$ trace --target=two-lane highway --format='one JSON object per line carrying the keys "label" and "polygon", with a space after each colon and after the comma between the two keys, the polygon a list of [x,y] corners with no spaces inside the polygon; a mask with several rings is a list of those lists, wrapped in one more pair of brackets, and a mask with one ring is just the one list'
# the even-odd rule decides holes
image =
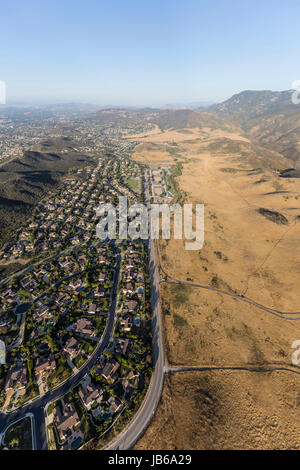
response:
{"label": "two-lane highway", "polygon": [[[160,283],[160,276],[158,267],[156,261],[156,255],[154,242],[151,238],[148,243],[149,255],[149,264],[151,284],[152,327],[153,335],[153,358],[155,367],[151,382],[145,398],[138,412],[129,424],[106,448],[110,450],[124,450],[132,448],[149,424],[154,414],[159,403],[162,391],[165,369],[164,351],[161,318],[161,314],[160,291],[159,287]],[[145,195],[149,213],[150,210],[150,204],[149,187],[146,183]],[[145,172],[145,180],[147,184],[147,176]]]}

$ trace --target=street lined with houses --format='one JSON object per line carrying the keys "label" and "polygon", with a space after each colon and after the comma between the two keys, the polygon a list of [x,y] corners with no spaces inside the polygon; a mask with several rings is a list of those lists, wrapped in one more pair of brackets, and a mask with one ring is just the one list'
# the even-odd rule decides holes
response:
{"label": "street lined with houses", "polygon": [[[153,292],[150,288],[150,276],[153,283],[153,267],[152,252],[143,241],[98,242],[95,231],[97,219],[94,210],[101,203],[114,202],[121,193],[133,201],[143,199],[143,177],[139,166],[125,158],[116,157],[98,161],[97,168],[77,172],[80,183],[73,177],[67,182],[75,192],[71,208],[59,210],[68,207],[68,185],[61,194],[63,199],[53,194],[42,204],[43,216],[36,212],[27,229],[23,227],[16,245],[6,246],[1,256],[20,257],[36,256],[38,261],[6,279],[0,287],[3,309],[0,326],[4,329],[9,357],[5,371],[6,376],[0,416],[0,429],[3,436],[8,426],[29,412],[34,416],[36,449],[56,448],[67,449],[80,447],[86,442],[97,442],[97,435],[104,435],[117,420],[126,426],[136,413],[150,383],[152,389],[152,353],[151,326],[155,321],[151,313],[150,295],[153,307]],[[56,243],[55,229],[59,235],[64,232],[64,243]],[[24,310],[15,324],[16,312]],[[63,221],[53,226],[54,219]],[[81,183],[88,177],[89,183]]]}

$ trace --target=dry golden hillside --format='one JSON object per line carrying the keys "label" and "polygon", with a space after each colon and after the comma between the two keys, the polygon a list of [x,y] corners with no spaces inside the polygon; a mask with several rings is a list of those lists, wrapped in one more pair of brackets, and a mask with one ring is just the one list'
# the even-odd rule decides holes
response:
{"label": "dry golden hillside", "polygon": [[[298,289],[300,274],[300,255],[297,249],[300,232],[300,180],[296,178],[280,178],[280,171],[289,165],[280,153],[262,147],[241,133],[205,128],[161,132],[157,129],[146,135],[134,136],[134,140],[141,142],[133,157],[148,164],[181,163],[181,174],[176,176],[178,187],[188,202],[205,204],[205,245],[200,251],[186,251],[182,240],[160,241],[159,248],[162,275],[166,280],[173,278],[187,282],[186,286],[163,283],[161,287],[166,356],[170,366],[244,367],[291,366],[292,341],[300,338],[300,321],[280,318],[239,299],[217,292],[191,286],[187,283],[196,283],[247,297],[265,306],[285,312],[300,312]],[[300,387],[300,376],[281,372],[214,371],[208,372],[184,372],[170,375],[166,381],[162,402],[152,424],[136,448],[299,448],[296,437],[300,421],[297,412],[290,428],[289,415],[291,409],[297,410]],[[269,402],[273,390],[273,402]]]}
{"label": "dry golden hillside", "polygon": [[300,415],[300,383],[297,375],[281,372],[215,371],[211,372],[194,372],[178,373],[167,377],[161,401],[153,421],[143,437],[136,443],[135,450],[175,449],[191,450],[246,449],[299,449]]}

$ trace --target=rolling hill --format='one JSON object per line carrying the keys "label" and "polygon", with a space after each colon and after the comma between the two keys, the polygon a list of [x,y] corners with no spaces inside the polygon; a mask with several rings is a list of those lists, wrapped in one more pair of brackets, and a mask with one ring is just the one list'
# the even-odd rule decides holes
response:
{"label": "rolling hill", "polygon": [[211,106],[208,110],[228,119],[234,123],[240,125],[249,138],[254,139],[262,145],[281,154],[291,162],[291,166],[300,169],[300,107],[292,103],[292,96],[293,90],[281,91],[283,92],[263,91],[245,91],[235,95],[229,99],[220,104]]}
{"label": "rolling hill", "polygon": [[[68,139],[55,139],[44,143],[40,145],[41,151],[25,151],[21,158],[17,158],[5,164],[0,167],[0,237],[3,242],[9,239],[13,232],[15,226],[21,223],[25,218],[29,216],[35,204],[51,189],[60,182],[64,175],[72,168],[78,168],[87,163],[92,161],[90,157],[74,151],[72,147],[72,142]],[[68,151],[65,153],[60,153],[63,148]]]}

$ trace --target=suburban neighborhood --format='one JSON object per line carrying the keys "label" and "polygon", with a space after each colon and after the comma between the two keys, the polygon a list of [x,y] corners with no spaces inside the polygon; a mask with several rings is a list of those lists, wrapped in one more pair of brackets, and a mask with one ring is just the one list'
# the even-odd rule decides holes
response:
{"label": "suburban neighborhood", "polygon": [[[0,372],[1,387],[0,400],[1,413],[8,414],[17,411],[23,406],[47,396],[64,384],[72,383],[65,394],[56,400],[47,402],[45,409],[45,421],[48,449],[76,449],[92,442],[101,446],[100,436],[105,436],[116,421],[124,426],[136,411],[144,396],[152,375],[152,342],[148,246],[144,240],[100,240],[95,232],[98,219],[96,209],[102,204],[109,203],[116,204],[120,196],[126,196],[130,202],[143,202],[144,172],[139,165],[126,156],[103,157],[96,160],[94,166],[71,171],[60,188],[39,203],[28,223],[17,231],[15,240],[3,247],[0,253],[0,261],[23,263],[24,269],[0,281],[1,312],[0,317],[0,339],[5,342],[8,359]],[[107,347],[101,352],[101,344],[112,318],[114,323]],[[87,371],[74,387],[73,380],[82,370]]]}

